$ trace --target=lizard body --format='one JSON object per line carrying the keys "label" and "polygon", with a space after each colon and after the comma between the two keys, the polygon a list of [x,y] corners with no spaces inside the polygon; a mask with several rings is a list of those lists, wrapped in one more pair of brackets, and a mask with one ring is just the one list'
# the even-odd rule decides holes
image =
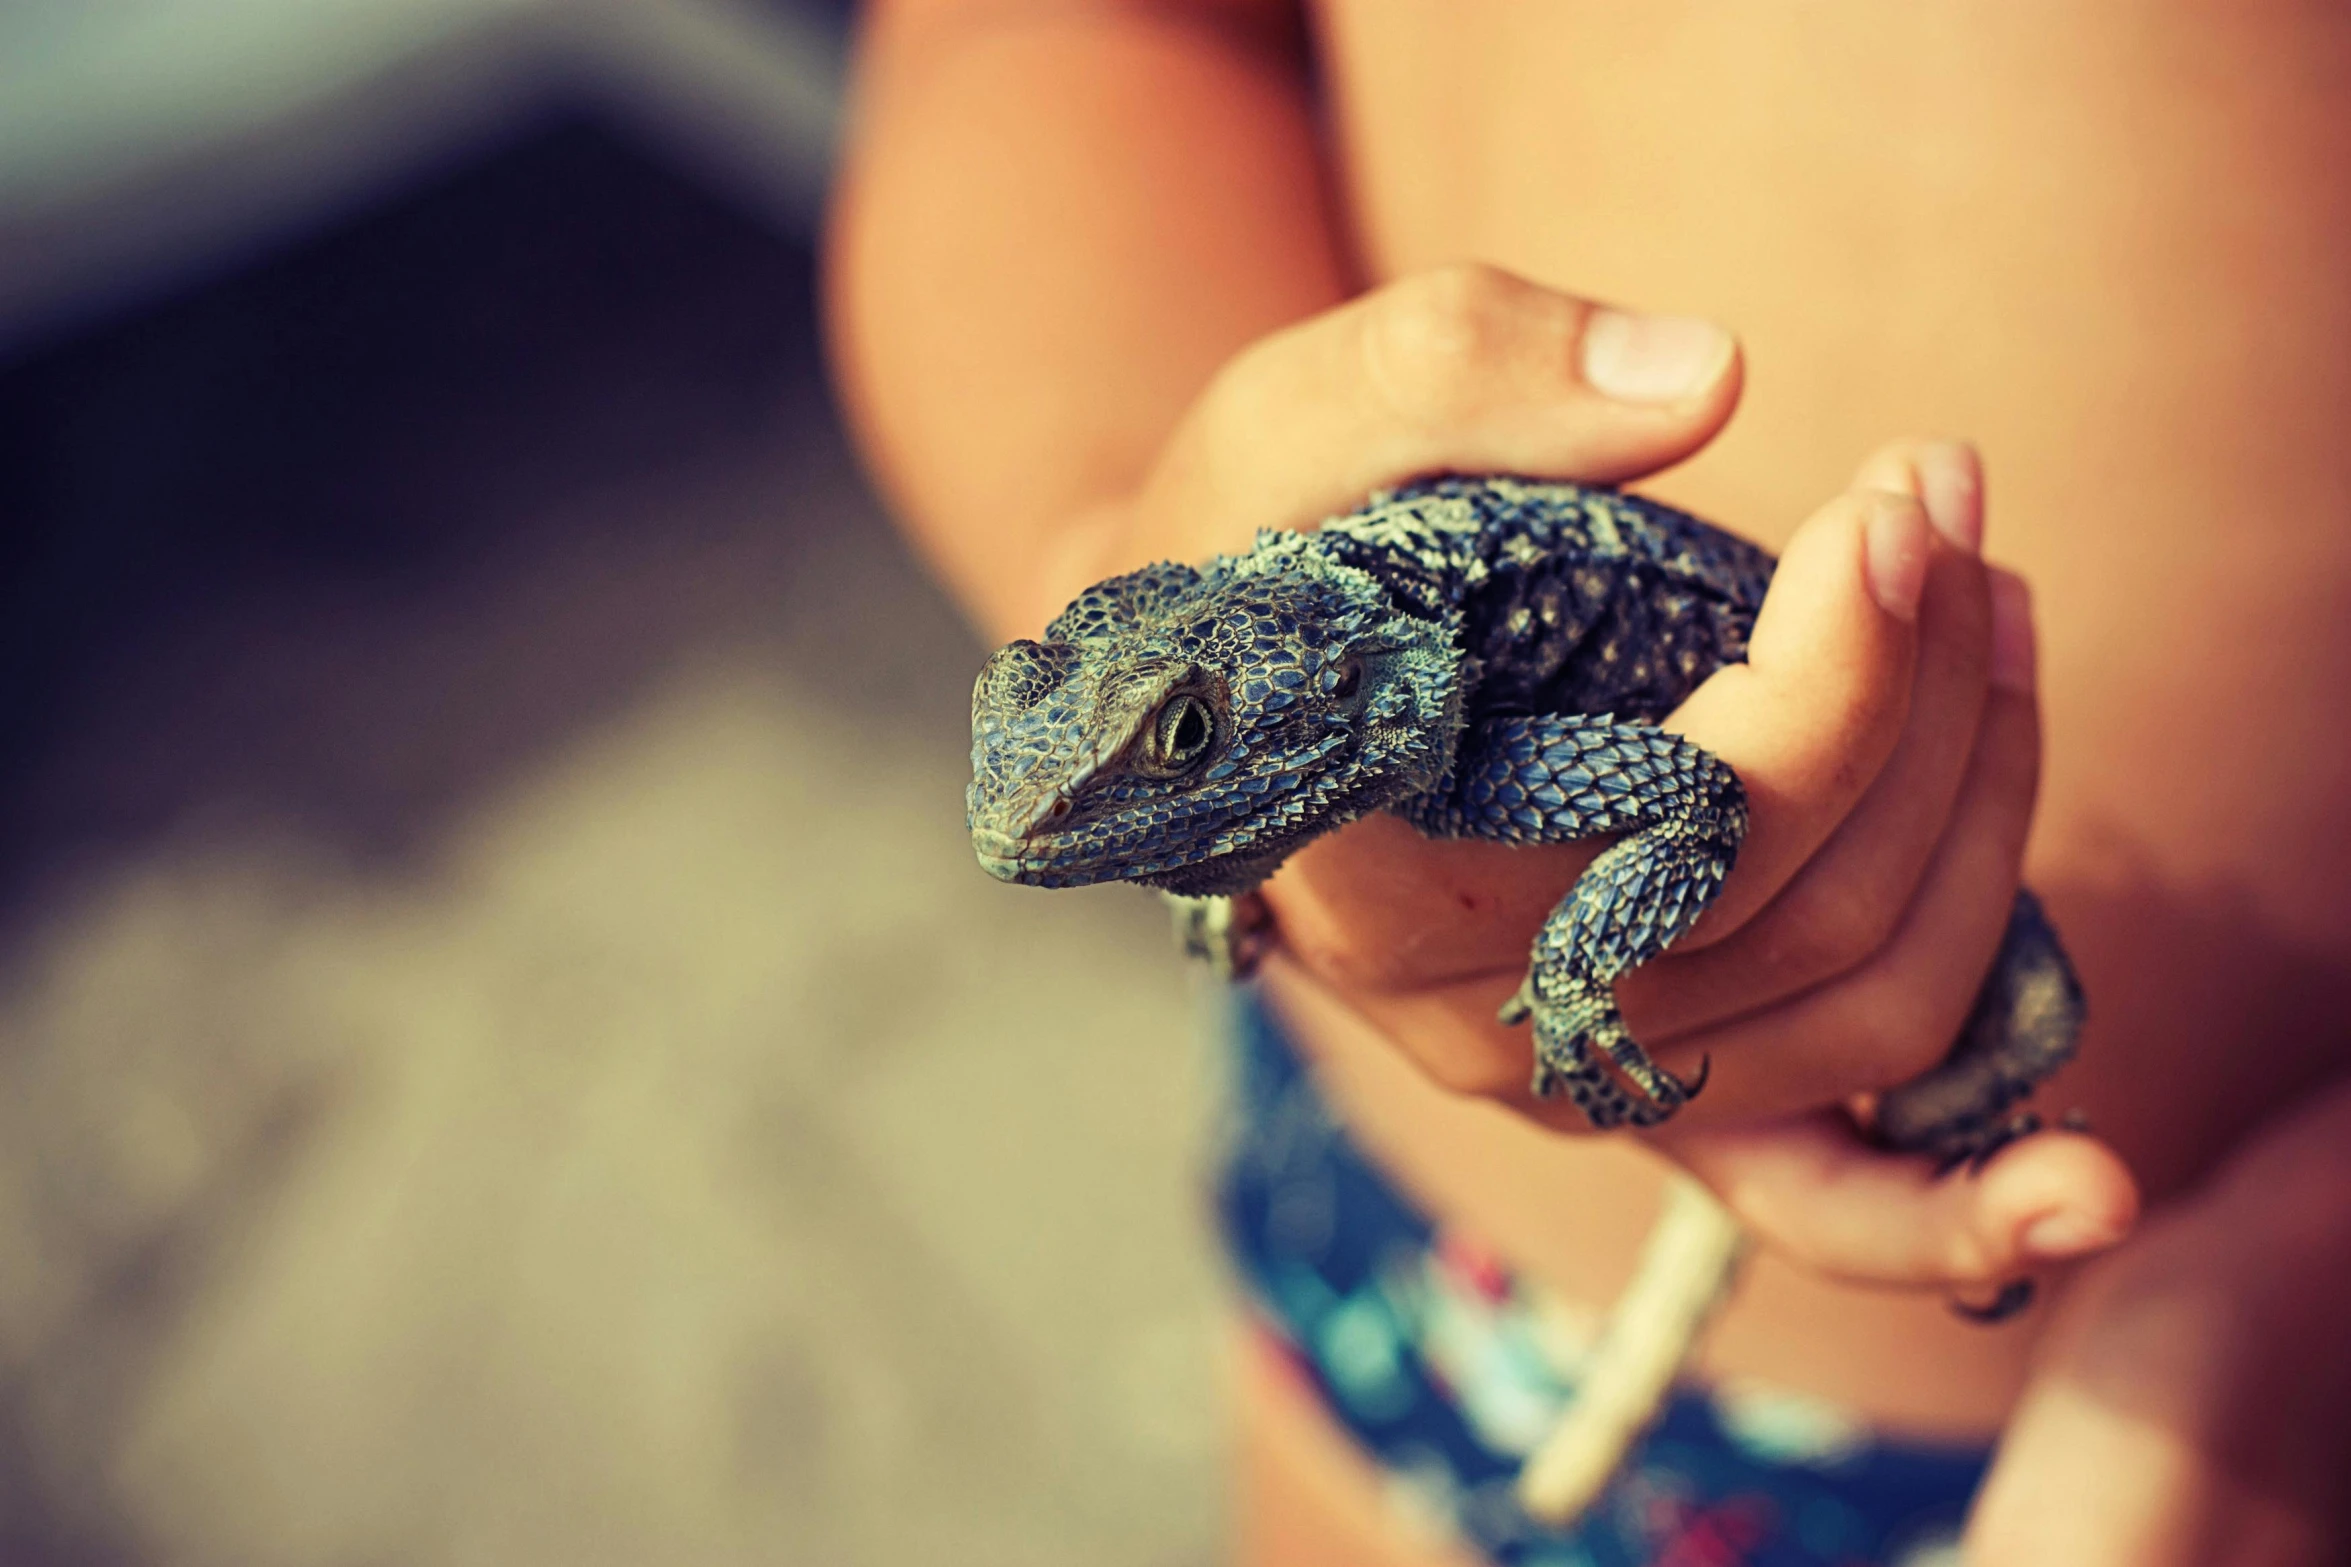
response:
{"label": "lizard body", "polygon": [[[1659,1123],[1698,1090],[1657,1066],[1624,1027],[1612,984],[1692,926],[1729,876],[1748,822],[1744,792],[1729,766],[1656,723],[1719,667],[1742,660],[1775,563],[1760,549],[1667,507],[1609,490],[1505,478],[1446,478],[1387,493],[1312,532],[1266,531],[1249,550],[1195,567],[1160,564],[1090,587],[1034,641],[992,654],[975,687],[970,827],[982,865],[1001,879],[1049,887],[1128,879],[1193,899],[1247,895],[1303,842],[1368,812],[1388,808],[1430,835],[1530,844],[1615,835],[1547,919],[1505,1022],[1533,1019],[1535,1092],[1569,1097],[1596,1127]],[[1951,1164],[1979,1158],[2036,1123],[2009,1108],[2072,1055],[2083,1012],[2079,985],[2035,898],[2020,890],[2000,952],[1951,1053],[1934,1071],[1882,1094],[1873,1130],[1886,1145]],[[1683,1246],[1661,1231],[1649,1250],[1674,1278],[1637,1280],[1625,1299],[1676,1325],[1662,1337],[1618,1317],[1595,1364],[1615,1403],[1531,1463],[1525,1485],[1555,1515],[1581,1505],[1640,1428],[1736,1263],[1736,1228],[1709,1197],[1680,1204]],[[1641,1345],[1611,1363],[1607,1342]]]}
{"label": "lizard body", "polygon": [[[1728,766],[1654,724],[1720,666],[1741,660],[1774,565],[1766,552],[1669,508],[1609,490],[1492,478],[1440,480],[1393,493],[1311,532],[1267,531],[1250,551],[1195,567],[1161,564],[1089,588],[1035,641],[993,654],[976,686],[970,822],[982,863],[999,878],[1047,887],[1126,879],[1193,896],[1247,893],[1303,842],[1373,809],[1392,809],[1429,834],[1535,844],[1622,833],[1553,912],[1534,948],[1528,983],[1507,1015],[1534,1018],[1536,1091],[1571,1096],[1596,1126],[1662,1121],[1691,1091],[1650,1062],[1618,1017],[1610,986],[1693,924],[1731,871],[1746,824],[1744,793]],[[2005,945],[1952,1062],[1930,1093],[1897,1088],[1881,1121],[1895,1145],[1951,1158],[1974,1155],[2006,1107],[2070,1055],[2080,1015],[2079,987],[2029,893],[2020,895]]]}

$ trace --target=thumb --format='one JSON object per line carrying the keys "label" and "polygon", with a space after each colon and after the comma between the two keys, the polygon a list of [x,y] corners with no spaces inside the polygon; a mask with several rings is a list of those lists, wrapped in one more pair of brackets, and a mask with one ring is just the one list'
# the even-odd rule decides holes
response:
{"label": "thumb", "polygon": [[1590,303],[1486,266],[1462,263],[1401,280],[1261,339],[1225,365],[1174,433],[1142,496],[1143,551],[1180,559],[1245,546],[1259,527],[1304,527],[1351,508],[1372,490],[1436,471],[1496,472],[1612,484],[1659,469],[1695,451],[1721,428],[1736,405],[1741,377],[1737,345],[1723,328],[1693,318],[1639,315]]}

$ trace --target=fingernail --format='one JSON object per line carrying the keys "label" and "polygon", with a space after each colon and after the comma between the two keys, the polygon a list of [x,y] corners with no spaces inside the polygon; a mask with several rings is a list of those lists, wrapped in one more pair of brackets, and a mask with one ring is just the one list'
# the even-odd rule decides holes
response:
{"label": "fingernail", "polygon": [[2067,1260],[2110,1248],[2122,1238],[2122,1232],[2108,1220],[2082,1211],[2061,1209],[2043,1215],[2029,1223],[2019,1237],[2019,1246],[2029,1257],[2045,1261]]}
{"label": "fingernail", "polygon": [[2037,648],[2029,587],[2019,575],[1995,566],[1988,571],[1991,613],[1989,678],[1994,685],[2016,693],[2029,694],[2035,690],[2037,675]]}
{"label": "fingernail", "polygon": [[1866,570],[1873,596],[1886,612],[1904,621],[1914,620],[1923,590],[1932,540],[1919,503],[1887,492],[1869,497],[1870,512],[1865,525],[1865,552]]}
{"label": "fingernail", "polygon": [[1638,315],[1600,308],[1587,321],[1582,341],[1582,374],[1587,383],[1611,399],[1630,403],[1655,404],[1677,402],[1702,391],[1720,376],[1732,353],[1732,340],[1724,330],[1709,321],[1687,317]]}
{"label": "fingernail", "polygon": [[1913,455],[1924,505],[1936,530],[1955,546],[1972,554],[1980,552],[1984,524],[1980,459],[1970,444],[1954,441],[1936,441],[1921,445]]}

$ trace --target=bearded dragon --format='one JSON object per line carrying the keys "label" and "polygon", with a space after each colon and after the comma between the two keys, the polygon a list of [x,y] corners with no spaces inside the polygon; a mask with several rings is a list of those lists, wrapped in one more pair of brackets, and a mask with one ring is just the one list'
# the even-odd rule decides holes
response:
{"label": "bearded dragon", "polygon": [[[1045,888],[1130,880],[1177,896],[1191,947],[1241,972],[1265,938],[1254,890],[1300,845],[1368,812],[1387,809],[1432,836],[1531,844],[1614,836],[1548,917],[1504,1022],[1531,1021],[1534,1093],[1568,1098],[1596,1128],[1661,1123],[1703,1087],[1660,1068],[1624,1026],[1612,986],[1690,929],[1731,873],[1748,820],[1744,788],[1726,763],[1657,724],[1716,669],[1742,660],[1775,563],[1765,551],[1666,506],[1608,489],[1489,476],[1440,479],[1385,493],[1312,531],[1264,531],[1251,549],[1194,567],[1165,562],[1089,587],[1034,641],[1017,641],[990,656],[975,685],[968,821],[980,864],[999,879]],[[1672,1194],[1639,1274],[1617,1307],[1559,1432],[1530,1460],[1519,1489],[1531,1513],[1560,1520],[1582,1510],[1644,1428],[1737,1265],[1740,1230],[1705,1189],[1685,1180]],[[2039,1123],[2012,1107],[2073,1054],[2084,1011],[2079,982],[2033,895],[2019,890],[1999,953],[1944,1063],[1880,1095],[1871,1131],[1888,1149],[1929,1155],[1945,1167],[1978,1160]],[[2013,1285],[1985,1315],[2008,1315],[2030,1295]]]}

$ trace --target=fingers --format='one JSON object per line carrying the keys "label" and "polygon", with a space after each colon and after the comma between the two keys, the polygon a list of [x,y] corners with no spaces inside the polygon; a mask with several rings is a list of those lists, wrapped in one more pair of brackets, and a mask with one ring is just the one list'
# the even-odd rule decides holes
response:
{"label": "fingers", "polygon": [[[1996,574],[1986,707],[1957,807],[1893,939],[1865,964],[1802,997],[1678,1042],[1665,1061],[1686,1070],[1700,1053],[1713,1055],[1744,1116],[1775,1115],[1916,1076],[1942,1057],[1967,1014],[2008,921],[2032,808],[2039,753],[2029,608],[2019,579]],[[2023,1139],[2002,1150],[1978,1176],[1936,1174],[1925,1160],[1895,1158],[1863,1140],[1842,1112],[1816,1112],[1796,1120],[1708,1129],[1712,1107],[1702,1104],[1653,1138],[1717,1190],[1761,1236],[1819,1269],[1856,1280],[1983,1291],[2033,1270],[2110,1247],[2129,1230],[2139,1206],[2135,1180],[2114,1151],[2085,1135],[2048,1134]]]}
{"label": "fingers", "polygon": [[[1336,984],[1380,995],[1447,989],[1467,980],[1480,998],[1500,984],[1491,1001],[1466,1001],[1465,1015],[1498,1007],[1525,974],[1531,944],[1554,906],[1606,843],[1597,841],[1529,847],[1471,840],[1432,840],[1384,812],[1359,820],[1300,849],[1266,887],[1278,913],[1284,944],[1311,968]],[[1494,1041],[1516,1040],[1511,1049],[1525,1067],[1526,1035],[1497,1026],[1483,1031]]]}
{"label": "fingers", "polygon": [[[1905,732],[1925,594],[1979,596],[1968,614],[1936,611],[1935,623],[1974,626],[1968,648],[1938,663],[1964,669],[1962,708],[1981,698],[1982,585],[1937,586],[1935,533],[1915,498],[1872,492],[1839,498],[1798,531],[1777,573],[1752,645],[1752,664],[1719,672],[1670,722],[1729,762],[1747,784],[1755,823],[1724,897],[1737,920],[1769,901],[1866,793]],[[1517,985],[1532,936],[1597,848],[1589,843],[1528,850],[1488,844],[1429,842],[1393,820],[1373,817],[1298,853],[1270,887],[1287,944],[1307,968],[1341,990],[1444,1083],[1497,1096],[1564,1130],[1578,1126],[1574,1111],[1531,1099],[1526,1034],[1496,1024],[1493,1011]],[[1745,1084],[1770,1092],[1775,1109],[1792,1102],[1760,1072],[1727,1073],[1705,1099],[1708,1118],[1756,1112]],[[1749,1011],[1760,968],[1752,953],[1723,962],[1713,994],[1719,1007]],[[1937,821],[1917,822],[1913,863],[1932,849]],[[1657,997],[1663,983],[1633,976],[1625,994]],[[1848,1073],[1871,1058],[1858,1042],[1836,1065]],[[1855,1078],[1812,1101],[1837,1099],[1860,1085]],[[1961,748],[1975,716],[1959,714]]]}
{"label": "fingers", "polygon": [[[1629,1019],[1669,1069],[1688,1076],[1703,1057],[1714,1063],[1714,1085],[1682,1114],[1692,1128],[1786,1113],[1905,1080],[1936,1064],[1955,1038],[1998,948],[2012,906],[2037,789],[2040,749],[2029,602],[2020,579],[1996,572],[1981,663],[1982,713],[1951,810],[1925,825],[1936,836],[1923,872],[1886,930],[1855,928],[1858,961],[1830,982],[1675,1037],[1652,1029],[1688,969],[1713,968],[1714,1000],[1736,1009],[1741,984],[1769,997],[1774,980],[1768,914],[1748,933],[1687,959],[1670,956],[1622,983]],[[1426,843],[1393,823],[1362,856],[1333,856],[1316,870],[1325,899],[1283,904],[1287,936],[1319,972],[1341,975],[1360,993],[1362,1009],[1446,1084],[1504,1099],[1549,1124],[1575,1129],[1575,1111],[1534,1100],[1527,1091],[1524,1035],[1493,1023],[1491,1010],[1513,988],[1523,947],[1506,945],[1500,972],[1430,984],[1414,982],[1414,968],[1452,957],[1442,934],[1453,898],[1518,873],[1517,850]],[[1396,923],[1386,942],[1362,942],[1359,927],[1332,923],[1329,908],[1372,909]],[[1537,923],[1553,886],[1542,884],[1519,916]],[[1369,885],[1375,874],[1415,878],[1392,886]]]}
{"label": "fingers", "polygon": [[1644,1037],[1661,1040],[1780,1000],[1853,967],[1881,948],[1901,919],[1938,844],[1968,768],[1987,690],[1992,640],[1992,598],[1983,566],[1953,541],[1980,538],[1974,453],[1957,443],[1914,443],[1890,448],[1862,471],[1928,502],[1928,515],[1943,542],[1934,547],[1918,617],[1918,650],[1904,723],[1891,755],[1860,801],[1771,901],[1735,935],[1685,950],[1630,977],[1619,989],[1627,1014]]}
{"label": "fingers", "polygon": [[1708,1132],[1685,1132],[1662,1139],[1668,1150],[1770,1244],[1827,1275],[1899,1287],[1982,1288],[2111,1247],[2127,1234],[2138,1215],[2138,1192],[2126,1164],[2106,1145],[2084,1134],[2049,1132],[2018,1140],[2000,1152],[1979,1174],[1937,1175],[1927,1159],[1891,1157],[1862,1138],[1842,1111],[1822,1111],[1794,1120]]}
{"label": "fingers", "polygon": [[2000,944],[2013,903],[2036,792],[2040,752],[2038,707],[2030,686],[2029,622],[2020,581],[2006,576],[2000,594],[2028,637],[2023,668],[2006,667],[1988,698],[1960,795],[1912,901],[1883,945],[1863,963],[1825,984],[1782,1003],[1678,1039],[1663,1055],[1670,1065],[1711,1055],[1734,1092],[1725,1105],[1747,1115],[1769,1115],[1836,1100],[1860,1088],[1879,1088],[1911,1078],[1937,1063],[1956,1036]]}
{"label": "fingers", "polygon": [[[1753,824],[1724,895],[1678,951],[1730,930],[1769,900],[1851,809],[1890,755],[1905,723],[1918,637],[1915,618],[1933,548],[1932,531],[1915,499],[1873,492],[1839,497],[1798,530],[1779,568],[1750,646],[1750,662],[1716,673],[1667,723],[1727,761],[1746,785]],[[1286,942],[1335,982],[1386,991],[1522,974],[1528,942],[1598,846],[1590,843],[1532,848],[1426,840],[1400,824],[1373,817],[1316,842],[1295,855],[1272,884]],[[1874,563],[1899,611],[1888,610],[1869,585]]]}
{"label": "fingers", "polygon": [[1245,546],[1259,527],[1303,527],[1352,508],[1374,489],[1435,471],[1500,472],[1601,483],[1620,482],[1679,460],[1712,438],[1737,402],[1741,366],[1734,341],[1716,325],[1688,318],[1641,316],[1597,306],[1489,267],[1460,264],[1401,280],[1260,341],[1223,369],[1176,432],[1146,489],[1136,527],[1157,535],[1137,545],[1179,559]]}
{"label": "fingers", "polygon": [[1722,895],[1680,946],[1692,951],[1735,932],[1779,892],[1838,827],[1878,776],[1901,738],[1910,709],[1921,605],[1936,547],[1924,507],[1912,495],[1857,490],[1832,501],[1797,531],[1779,565],[1750,641],[1748,660],[1712,675],[1664,724],[1715,753],[1736,772],[1746,789],[1752,825]]}
{"label": "fingers", "polygon": [[1910,494],[1921,500],[1936,528],[1953,547],[1969,555],[1981,554],[1985,526],[1984,487],[1980,456],[1969,443],[1948,440],[1906,439],[1889,443],[1871,454],[1856,472],[1852,487]]}

